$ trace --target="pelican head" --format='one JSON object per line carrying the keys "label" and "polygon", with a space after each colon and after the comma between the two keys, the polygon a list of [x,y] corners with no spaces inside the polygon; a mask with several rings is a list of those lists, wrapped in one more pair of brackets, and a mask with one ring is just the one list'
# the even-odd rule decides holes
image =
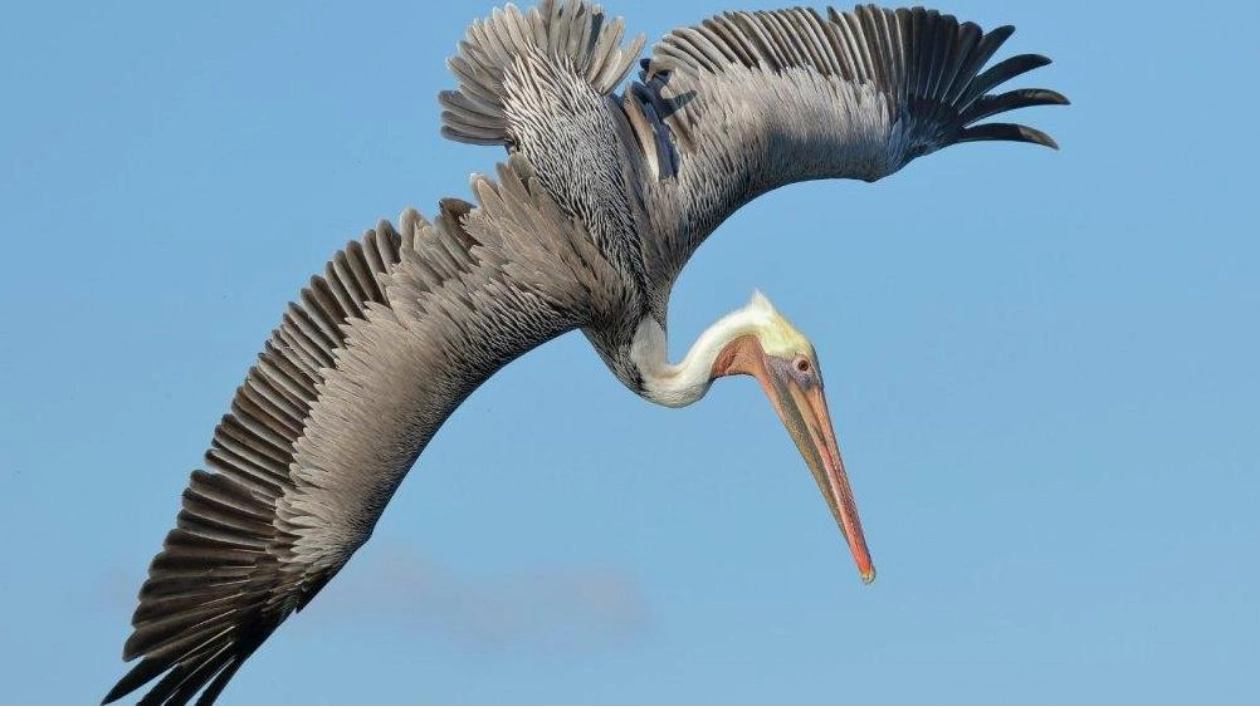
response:
{"label": "pelican head", "polygon": [[714,380],[725,376],[748,375],[757,379],[808,465],[849,546],[864,583],[874,581],[875,570],[866,545],[856,505],[828,411],[821,371],[812,342],[776,310],[765,295],[755,291],[749,303],[714,324],[702,334],[682,362],[674,366],[665,361],[664,333],[657,324],[641,327],[634,356],[643,376],[643,396],[667,406],[683,406],[702,398]]}

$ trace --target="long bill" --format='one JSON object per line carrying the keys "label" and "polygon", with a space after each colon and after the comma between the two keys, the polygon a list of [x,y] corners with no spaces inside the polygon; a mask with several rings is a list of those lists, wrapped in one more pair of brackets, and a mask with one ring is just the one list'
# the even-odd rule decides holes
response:
{"label": "long bill", "polygon": [[847,542],[864,583],[873,582],[876,574],[865,540],[856,504],[835,435],[821,381],[815,376],[801,378],[790,361],[772,356],[764,356],[763,364],[753,371],[808,465]]}

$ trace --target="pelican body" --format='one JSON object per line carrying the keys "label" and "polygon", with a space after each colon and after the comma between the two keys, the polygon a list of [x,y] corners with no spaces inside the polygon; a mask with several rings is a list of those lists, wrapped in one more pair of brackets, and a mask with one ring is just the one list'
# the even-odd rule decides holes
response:
{"label": "pelican body", "polygon": [[637,79],[617,93],[639,58],[643,36],[623,46],[624,22],[583,1],[546,2],[523,13],[511,5],[472,25],[449,63],[459,89],[440,93],[444,137],[507,149],[495,177],[475,175],[470,183],[477,203],[445,198],[432,222],[409,208],[394,225],[384,221],[336,254],[286,311],[214,433],[203,470],[193,471],[176,520],[143,585],[123,659],[140,659],[104,698],[110,703],[156,679],[143,703],[212,703],[248,658],[289,615],[304,608],[367,539],[390,498],[442,423],[473,390],[510,361],[552,338],[580,328],[617,379],[637,395],[668,408],[690,405],[722,376],[751,375],[759,381],[818,483],[865,582],[876,574],[829,415],[818,358],[811,343],[761,294],[709,327],[676,363],[667,353],[667,305],[672,284],[698,245],[734,211],[760,194],[793,182],[825,178],[881,179],[918,157],[958,142],[1001,140],[1056,146],[1046,134],[1023,125],[977,122],[1014,108],[1068,102],[1056,92],[1029,88],[991,94],[993,88],[1050,60],[1026,53],[986,66],[1013,29],[987,31],[933,11],[866,8],[823,14],[807,9],[728,13],[669,33],[643,62]]}

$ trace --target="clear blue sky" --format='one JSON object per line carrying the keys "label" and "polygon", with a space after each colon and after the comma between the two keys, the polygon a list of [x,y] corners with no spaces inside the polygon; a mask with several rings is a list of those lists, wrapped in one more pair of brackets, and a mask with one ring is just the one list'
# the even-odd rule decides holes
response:
{"label": "clear blue sky", "polygon": [[[623,390],[577,334],[553,343],[512,365],[473,396],[444,427],[350,567],[249,662],[223,697],[234,702],[1255,702],[1260,641],[1260,263],[1256,3],[1216,3],[1209,12],[1111,3],[954,0],[940,7],[987,26],[1018,26],[1006,52],[1043,52],[1057,61],[1021,82],[1063,90],[1075,105],[1024,111],[1019,118],[1054,134],[1062,152],[1005,144],[966,145],[935,154],[878,185],[834,182],[795,186],[757,201],[728,222],[691,264],[673,295],[671,341],[676,350],[759,287],[815,341],[880,579],[864,587],[808,472],[753,381],[724,381],[692,409],[658,409]],[[435,92],[454,85],[442,63],[482,4],[20,3],[0,22],[0,224],[5,264],[0,293],[0,536],[3,546],[0,702],[95,702],[124,671],[119,655],[138,586],[221,414],[285,304],[336,249],[381,218],[467,192],[468,173],[491,170],[500,152],[440,140]],[[606,3],[651,37],[729,7],[725,0]]]}

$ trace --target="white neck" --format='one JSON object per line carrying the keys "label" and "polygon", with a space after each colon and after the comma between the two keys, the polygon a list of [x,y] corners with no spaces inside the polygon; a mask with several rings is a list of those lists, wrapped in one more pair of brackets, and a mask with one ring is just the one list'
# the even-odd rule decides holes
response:
{"label": "white neck", "polygon": [[645,318],[637,329],[631,350],[631,360],[638,368],[643,381],[643,396],[655,402],[668,407],[682,407],[697,401],[705,395],[713,379],[712,373],[715,360],[727,344],[742,336],[753,333],[764,323],[765,313],[760,308],[745,307],[718,320],[701,334],[680,363],[672,364],[668,361],[666,336],[661,326],[652,318]]}

